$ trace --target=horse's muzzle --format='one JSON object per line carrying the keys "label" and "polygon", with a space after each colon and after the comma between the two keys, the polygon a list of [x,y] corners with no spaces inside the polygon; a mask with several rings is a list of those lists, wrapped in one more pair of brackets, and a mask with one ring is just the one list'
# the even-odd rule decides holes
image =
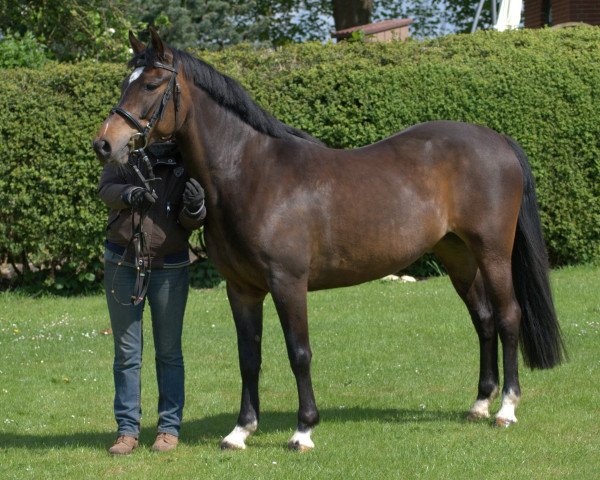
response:
{"label": "horse's muzzle", "polygon": [[93,141],[92,145],[95,152],[98,158],[101,162],[106,163],[110,159],[112,151],[110,143],[106,140],[101,138]]}

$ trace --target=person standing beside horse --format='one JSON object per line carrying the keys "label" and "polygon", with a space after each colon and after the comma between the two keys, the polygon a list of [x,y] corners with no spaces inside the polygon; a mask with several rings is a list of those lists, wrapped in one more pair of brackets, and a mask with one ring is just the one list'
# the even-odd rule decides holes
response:
{"label": "person standing beside horse", "polygon": [[115,348],[113,371],[115,387],[114,412],[118,428],[118,437],[108,452],[114,455],[130,454],[138,445],[141,415],[141,373],[143,342],[142,319],[146,296],[150,305],[155,349],[156,371],[158,386],[158,434],[151,450],[168,452],[177,446],[184,404],[184,368],[181,344],[182,327],[189,286],[189,260],[188,239],[192,231],[200,227],[206,215],[203,189],[184,169],[180,155],[174,142],[166,142],[149,146],[143,163],[140,156],[130,155],[130,168],[116,169],[110,166],[104,166],[98,189],[99,196],[110,209],[106,230],[105,253],[105,288]]}

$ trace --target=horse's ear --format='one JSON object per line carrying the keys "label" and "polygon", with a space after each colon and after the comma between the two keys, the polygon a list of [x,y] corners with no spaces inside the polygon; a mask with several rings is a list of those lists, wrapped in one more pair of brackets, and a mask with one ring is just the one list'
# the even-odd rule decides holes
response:
{"label": "horse's ear", "polygon": [[156,51],[159,58],[164,58],[165,46],[157,31],[151,26],[149,26],[149,31],[151,35],[151,42],[154,49]]}
{"label": "horse's ear", "polygon": [[145,47],[144,43],[137,39],[137,38],[131,30],[129,30],[129,40],[134,53],[138,54],[145,50],[146,47]]}

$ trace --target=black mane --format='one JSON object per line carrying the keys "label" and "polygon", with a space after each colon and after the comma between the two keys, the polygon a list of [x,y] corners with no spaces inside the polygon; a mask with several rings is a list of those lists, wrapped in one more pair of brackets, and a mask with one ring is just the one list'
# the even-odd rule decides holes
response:
{"label": "black mane", "polygon": [[[303,131],[290,126],[280,121],[256,104],[250,96],[237,81],[228,76],[221,73],[209,64],[185,52],[171,48],[175,63],[178,67],[182,65],[188,76],[192,78],[195,85],[201,88],[207,93],[221,106],[232,112],[248,125],[260,132],[275,138],[300,138],[315,143],[322,144],[322,142]],[[129,66],[137,66],[154,63],[157,59],[153,48],[149,48],[130,61]]]}

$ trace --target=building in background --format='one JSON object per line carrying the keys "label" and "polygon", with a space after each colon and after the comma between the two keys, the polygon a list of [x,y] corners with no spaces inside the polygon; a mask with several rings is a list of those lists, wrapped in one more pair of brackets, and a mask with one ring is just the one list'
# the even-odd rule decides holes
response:
{"label": "building in background", "polygon": [[600,0],[525,0],[524,5],[525,20],[524,23],[526,28],[537,28],[545,26],[555,26],[582,23],[593,25],[600,25]]}

